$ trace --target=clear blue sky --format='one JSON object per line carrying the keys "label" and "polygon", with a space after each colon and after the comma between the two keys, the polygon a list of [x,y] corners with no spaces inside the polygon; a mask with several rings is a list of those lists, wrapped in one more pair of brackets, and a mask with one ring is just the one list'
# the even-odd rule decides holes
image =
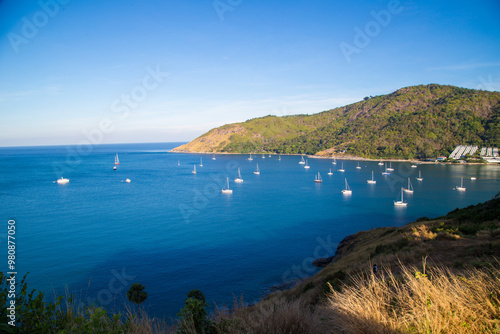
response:
{"label": "clear blue sky", "polygon": [[[114,143],[169,141],[188,141],[216,126],[270,114],[281,115],[318,112],[361,100],[364,96],[386,94],[405,86],[434,83],[500,91],[500,4],[499,0],[469,1],[389,1],[369,0],[349,1],[317,0],[313,1],[241,0],[163,0],[159,1],[113,0],[90,1],[74,0],[52,0],[32,1],[5,0],[0,2],[0,146],[76,144],[85,140],[85,131],[102,132],[99,142]],[[105,134],[98,128],[101,122],[107,122]],[[378,22],[373,12],[381,14]]]}

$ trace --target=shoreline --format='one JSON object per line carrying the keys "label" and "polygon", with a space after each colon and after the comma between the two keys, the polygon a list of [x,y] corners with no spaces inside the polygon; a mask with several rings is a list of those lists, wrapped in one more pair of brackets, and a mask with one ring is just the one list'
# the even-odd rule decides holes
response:
{"label": "shoreline", "polygon": [[[380,161],[401,162],[405,162],[419,164],[431,164],[454,165],[500,165],[500,164],[492,162],[481,163],[479,162],[471,162],[455,163],[451,162],[431,161],[425,161],[413,159],[389,158],[380,158],[376,159],[370,158],[366,158],[348,155],[346,156],[341,155],[339,156],[321,156],[317,155],[297,154],[280,154],[272,153],[270,155],[295,156],[306,156],[307,158],[318,159],[337,159],[342,160],[365,161]],[[169,150],[167,153],[197,154],[212,155],[247,155],[251,153],[239,153],[219,152],[216,153],[212,152],[200,152],[178,151]],[[270,153],[253,153],[251,154],[258,155],[269,155]]]}

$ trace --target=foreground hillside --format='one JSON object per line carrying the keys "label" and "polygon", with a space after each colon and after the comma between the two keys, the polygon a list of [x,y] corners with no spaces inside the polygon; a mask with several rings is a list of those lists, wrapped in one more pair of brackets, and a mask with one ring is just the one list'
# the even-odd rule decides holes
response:
{"label": "foreground hillside", "polygon": [[[333,262],[313,277],[287,291],[272,294],[265,300],[252,307],[238,309],[225,319],[236,325],[228,333],[454,333],[498,333],[500,329],[500,219],[500,196],[490,201],[451,212],[445,216],[431,220],[423,218],[400,228],[390,227],[361,232],[345,238],[339,245]],[[372,269],[376,263],[379,271],[374,275]]]}
{"label": "foreground hillside", "polygon": [[405,158],[419,158],[434,157],[439,154],[449,154],[456,145],[463,144],[490,146],[500,146],[500,93],[432,84],[402,88],[390,94],[373,97],[367,97],[362,101],[316,114],[279,117],[269,116],[249,120],[242,123],[229,124],[212,130],[189,143],[173,150],[180,152],[223,152],[234,153],[267,152],[271,153],[332,155],[344,150],[347,155],[366,157]]}

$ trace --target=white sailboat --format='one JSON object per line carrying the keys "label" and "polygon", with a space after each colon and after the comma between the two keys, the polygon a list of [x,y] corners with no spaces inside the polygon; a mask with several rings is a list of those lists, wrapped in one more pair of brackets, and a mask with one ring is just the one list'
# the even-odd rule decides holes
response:
{"label": "white sailboat", "polygon": [[403,197],[403,186],[401,189],[401,200],[399,201],[394,201],[394,205],[397,206],[406,207],[408,203],[404,202]]}
{"label": "white sailboat", "polygon": [[263,153],[262,155],[262,159],[265,159],[265,155]]}
{"label": "white sailboat", "polygon": [[381,158],[380,161],[378,164],[379,166],[383,166],[384,164]]}
{"label": "white sailboat", "polygon": [[268,157],[271,157],[271,155],[270,153]]}
{"label": "white sailboat", "polygon": [[343,162],[342,160],[341,167],[341,168],[337,170],[340,172],[345,172],[344,168],[343,167]]}
{"label": "white sailboat", "polygon": [[335,160],[331,163],[334,165],[336,165],[337,161],[336,163],[336,158],[333,159]]}
{"label": "white sailboat", "polygon": [[384,163],[385,169],[384,173],[383,171],[382,174],[383,175],[390,175],[390,173],[387,168],[386,163]]}
{"label": "white sailboat", "polygon": [[361,169],[360,164],[359,166],[359,161],[358,164],[356,167],[356,169]]}
{"label": "white sailboat", "polygon": [[329,175],[333,175],[332,171],[331,170],[330,168],[329,171],[327,174]]}
{"label": "white sailboat", "polygon": [[410,178],[408,178],[408,186],[407,188],[403,188],[404,192],[411,193],[415,192],[414,191],[411,183]]}
{"label": "white sailboat", "polygon": [[390,172],[395,170],[392,168],[392,162],[390,162],[390,164],[389,168],[385,169]]}
{"label": "white sailboat", "polygon": [[233,190],[231,189],[229,189],[229,179],[227,176],[227,188],[223,189],[222,188],[222,193],[228,194],[232,194],[233,192]]}
{"label": "white sailboat", "polygon": [[196,165],[193,165],[194,169],[193,168],[192,174],[196,174],[197,173],[196,170]]}
{"label": "white sailboat", "polygon": [[62,177],[56,181],[58,182],[56,183],[61,184],[65,184],[69,183],[69,179],[67,179]]}
{"label": "white sailboat", "polygon": [[203,167],[202,158],[200,158],[200,162],[199,166],[202,167]]}
{"label": "white sailboat", "polygon": [[350,189],[346,179],[345,180],[345,188],[346,189],[342,190],[342,194],[346,195],[350,195],[352,194],[352,190]]}
{"label": "white sailboat", "polygon": [[115,159],[114,163],[115,165],[119,165],[120,164],[119,161],[118,154],[115,155]]}
{"label": "white sailboat", "polygon": [[176,165],[180,166],[180,160],[178,160],[178,164]]}
{"label": "white sailboat", "polygon": [[318,183],[322,183],[322,181],[320,173],[318,172],[317,176],[315,178],[315,182]]}
{"label": "white sailboat", "polygon": [[238,177],[233,181],[237,183],[242,183],[243,181],[243,179],[241,177],[240,168],[238,168]]}
{"label": "white sailboat", "polygon": [[212,160],[216,160],[215,154],[213,154],[212,159]]}
{"label": "white sailboat", "polygon": [[246,160],[252,161],[253,160],[251,152],[250,155],[248,159]]}
{"label": "white sailboat", "polygon": [[423,179],[421,176],[421,172],[419,169],[419,175],[416,179],[418,180],[416,181],[422,181]]}
{"label": "white sailboat", "polygon": [[301,157],[301,162],[300,160],[299,164],[305,164],[306,163],[304,159],[304,158],[303,154]]}
{"label": "white sailboat", "polygon": [[256,166],[256,171],[254,171],[254,174],[259,175],[260,175],[260,172],[258,164]]}
{"label": "white sailboat", "polygon": [[281,161],[281,155],[279,155],[278,161]]}
{"label": "white sailboat", "polygon": [[311,168],[310,167],[308,164],[308,163],[307,159],[306,159],[304,168],[307,169]]}
{"label": "white sailboat", "polygon": [[376,181],[374,179],[374,173],[372,170],[372,178],[368,180],[367,181],[368,184],[376,184]]}
{"label": "white sailboat", "polygon": [[459,188],[458,185],[455,189],[458,191],[466,191],[466,189],[463,185],[463,177],[461,177],[461,184]]}

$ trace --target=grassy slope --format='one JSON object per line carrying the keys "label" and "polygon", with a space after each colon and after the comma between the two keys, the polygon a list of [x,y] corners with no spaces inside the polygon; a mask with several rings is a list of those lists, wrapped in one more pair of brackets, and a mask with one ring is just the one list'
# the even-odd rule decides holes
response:
{"label": "grassy slope", "polygon": [[367,157],[398,157],[409,158],[433,156],[440,153],[445,154],[459,144],[495,145],[500,147],[500,93],[474,90],[433,84],[407,87],[390,94],[378,96],[353,104],[312,115],[301,115],[281,117],[268,116],[230,125],[224,125],[222,129],[230,127],[239,128],[221,141],[213,140],[213,130],[178,149],[192,152],[196,151],[242,153],[257,152],[327,154],[346,148],[348,154]]}
{"label": "grassy slope", "polygon": [[[224,329],[220,333],[258,333],[262,332],[287,333],[416,333],[428,332],[459,333],[477,332],[493,333],[500,330],[499,291],[500,259],[500,198],[498,194],[493,200],[450,212],[445,216],[430,220],[425,217],[400,228],[390,227],[361,232],[346,238],[339,244],[334,261],[313,277],[289,290],[269,295],[266,299],[251,307],[237,306],[232,314],[219,314],[216,318]],[[375,262],[379,268],[379,273],[375,276],[370,273]],[[427,267],[421,268],[424,260]]]}

